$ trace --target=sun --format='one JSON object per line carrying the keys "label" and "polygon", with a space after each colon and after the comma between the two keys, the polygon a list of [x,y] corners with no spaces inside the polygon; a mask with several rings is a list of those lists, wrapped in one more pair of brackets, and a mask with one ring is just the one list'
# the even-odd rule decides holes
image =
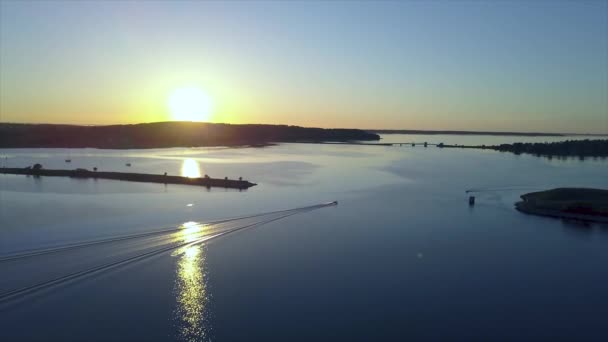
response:
{"label": "sun", "polygon": [[179,88],[173,91],[170,96],[168,102],[168,106],[173,120],[180,121],[197,121],[195,122],[209,121],[212,109],[212,102],[209,96],[205,92],[198,88],[194,87],[188,87],[186,88]]}

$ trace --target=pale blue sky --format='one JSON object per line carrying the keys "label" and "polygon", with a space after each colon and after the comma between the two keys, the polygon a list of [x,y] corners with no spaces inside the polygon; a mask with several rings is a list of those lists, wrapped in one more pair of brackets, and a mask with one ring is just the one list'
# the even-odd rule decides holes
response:
{"label": "pale blue sky", "polygon": [[332,127],[544,131],[608,133],[608,1],[527,1],[275,2],[119,1],[62,2],[58,1],[2,1],[0,7],[0,120],[17,122],[113,123],[170,120],[165,104],[172,89],[187,86],[201,87],[215,102],[211,120],[238,123],[277,123]]}

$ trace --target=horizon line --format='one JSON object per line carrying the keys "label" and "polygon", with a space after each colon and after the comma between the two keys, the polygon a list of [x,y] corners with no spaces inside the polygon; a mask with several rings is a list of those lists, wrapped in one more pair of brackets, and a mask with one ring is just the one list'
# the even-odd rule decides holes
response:
{"label": "horizon line", "polygon": [[467,134],[490,135],[552,135],[556,136],[560,135],[565,136],[608,136],[608,132],[604,133],[592,133],[554,132],[522,131],[469,130],[439,129],[398,129],[376,128],[372,129],[368,128],[348,127],[327,127],[305,126],[294,124],[272,123],[240,123],[218,122],[184,121],[170,120],[168,121],[157,121],[130,123],[83,124],[63,123],[35,122],[4,122],[0,121],[0,125],[5,124],[36,125],[55,125],[93,127],[131,125],[151,124],[158,123],[175,123],[179,122],[186,123],[220,125],[258,125],[281,126],[293,126],[307,128],[336,129],[356,129],[371,132],[389,134],[422,134],[426,133],[439,135],[442,134],[448,135]]}

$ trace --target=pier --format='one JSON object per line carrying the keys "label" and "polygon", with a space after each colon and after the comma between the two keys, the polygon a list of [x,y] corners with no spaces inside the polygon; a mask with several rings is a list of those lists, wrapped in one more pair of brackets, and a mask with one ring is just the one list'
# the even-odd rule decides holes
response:
{"label": "pier", "polygon": [[90,171],[86,169],[65,170],[53,169],[49,169],[26,167],[28,168],[0,168],[0,174],[8,174],[32,176],[70,177],[75,178],[107,179],[125,181],[153,183],[168,184],[191,185],[209,187],[216,187],[240,189],[247,189],[258,184],[243,180],[236,180],[225,178],[221,179],[205,177],[197,178],[193,178],[178,176],[172,176],[164,174],[152,174],[113,172]]}
{"label": "pier", "polygon": [[414,142],[392,143],[380,143],[358,142],[354,141],[344,142],[312,142],[300,141],[296,143],[311,144],[318,144],[341,145],[356,145],[379,146],[403,146],[407,147],[409,146],[413,147],[418,146],[422,146],[426,147],[428,146],[449,147],[461,147],[457,145],[445,145],[441,143],[439,144],[424,142]]}
{"label": "pier", "polygon": [[358,141],[340,142],[311,142],[301,141],[296,143],[318,144],[341,145],[358,145],[373,146],[396,147],[412,147],[421,146],[425,147],[434,146],[440,148],[457,148],[480,149],[497,149],[497,146],[475,145],[468,145],[448,144],[440,143],[418,142],[405,142],[383,143],[357,142]]}
{"label": "pier", "polygon": [[343,145],[358,145],[373,146],[396,147],[412,147],[421,146],[426,147],[433,146],[441,148],[470,148],[481,149],[492,148],[492,146],[478,145],[468,145],[448,144],[440,143],[418,142],[405,142],[383,143],[361,142],[356,141],[340,142],[314,142],[300,141],[296,143],[313,144]]}
{"label": "pier", "polygon": [[378,146],[389,147],[412,147],[421,146],[425,147],[434,146],[438,148],[467,149],[475,149],[490,150],[502,152],[510,152],[518,155],[523,153],[534,155],[538,157],[546,157],[550,159],[554,157],[560,158],[577,157],[582,160],[587,157],[598,158],[604,158],[608,157],[608,139],[586,139],[584,140],[571,140],[551,142],[535,143],[520,143],[493,145],[483,145],[447,144],[442,142],[438,143],[420,142],[404,142],[376,143],[355,141],[339,142],[314,142],[300,141],[297,143],[305,143],[328,144]]}

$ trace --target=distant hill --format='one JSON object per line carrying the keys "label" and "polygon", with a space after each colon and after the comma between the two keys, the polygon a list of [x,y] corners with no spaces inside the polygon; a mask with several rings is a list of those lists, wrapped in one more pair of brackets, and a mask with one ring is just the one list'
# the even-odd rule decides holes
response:
{"label": "distant hill", "polygon": [[259,124],[241,125],[183,122],[159,122],[128,125],[88,126],[41,124],[30,124],[0,123],[0,148],[83,148],[87,147],[96,148],[124,149],[131,148],[156,148],[179,147],[214,146],[255,145],[276,142],[305,142],[372,140],[380,140],[379,135],[356,129],[327,129],[280,125],[263,125]]}
{"label": "distant hill", "polygon": [[507,136],[564,136],[567,134],[557,133],[526,132],[505,132],[483,131],[464,131],[442,130],[369,130],[367,131],[382,134],[400,134],[423,135],[484,135]]}

